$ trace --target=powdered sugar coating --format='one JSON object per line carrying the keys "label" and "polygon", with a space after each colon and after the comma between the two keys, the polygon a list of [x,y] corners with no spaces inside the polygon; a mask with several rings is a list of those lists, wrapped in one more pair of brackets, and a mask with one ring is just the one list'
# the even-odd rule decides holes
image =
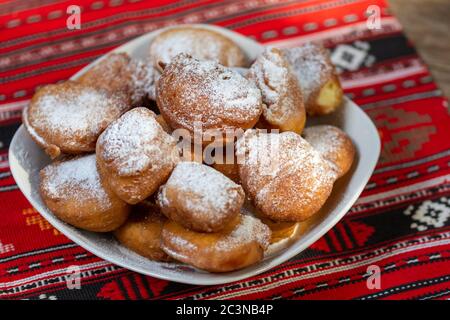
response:
{"label": "powdered sugar coating", "polygon": [[331,62],[328,51],[321,46],[313,43],[306,43],[304,45],[292,48],[283,49],[284,54],[291,65],[298,80],[303,94],[304,100],[307,101],[313,93],[317,92],[332,75],[334,75],[334,67]]}
{"label": "powdered sugar coating", "polygon": [[327,154],[336,152],[339,150],[339,146],[342,134],[344,134],[341,130],[335,127],[327,125],[320,125],[306,128],[303,134],[304,138],[313,146],[315,150],[322,154]]}
{"label": "powdered sugar coating", "polygon": [[322,166],[323,160],[318,152],[317,152],[303,139],[299,135],[289,132],[279,134],[277,133],[267,133],[257,130],[248,130],[238,142],[236,146],[236,152],[238,157],[242,157],[245,165],[252,166],[256,169],[259,176],[274,178],[280,176],[283,172],[288,173],[292,173],[298,170],[303,170],[307,171],[311,174],[320,178],[326,175],[326,165]]}
{"label": "powdered sugar coating", "polygon": [[85,84],[90,87],[102,88],[112,92],[120,92],[130,97],[131,84],[131,73],[129,68],[131,59],[128,54],[123,52],[121,53],[111,53],[102,58],[99,62],[89,69],[77,79],[77,81]]}
{"label": "powdered sugar coating", "polygon": [[195,232],[183,227],[179,224],[173,221],[169,221],[164,227],[161,236],[161,247],[168,254],[179,261],[187,263],[204,270],[215,272],[225,272],[240,269],[260,261],[269,245],[271,234],[269,227],[256,218],[241,214],[237,218],[232,224],[227,226],[225,230],[215,233],[209,233]]}
{"label": "powdered sugar coating", "polygon": [[305,111],[303,103],[303,97],[297,80],[289,64],[280,50],[275,48],[267,49],[258,57],[249,70],[248,77],[254,81],[261,91],[264,105],[263,115],[267,122],[279,128],[283,131],[291,131],[300,132],[303,128],[305,120]]}
{"label": "powdered sugar coating", "polygon": [[99,205],[101,210],[107,210],[111,205],[110,198],[105,191],[100,181],[100,178],[97,170],[95,153],[87,156],[79,157],[69,160],[53,163],[42,169],[41,174],[42,179],[41,187],[47,196],[55,200],[78,199],[82,201],[94,200]]}
{"label": "powdered sugar coating", "polygon": [[156,70],[154,68],[150,61],[146,60],[134,60],[130,63],[131,79],[131,97],[134,104],[139,103],[145,96],[152,100],[156,99],[155,87],[157,79],[159,76],[159,72]]}
{"label": "powdered sugar coating", "polygon": [[155,119],[154,113],[147,109],[143,108],[135,108],[125,114],[120,118],[109,126],[100,137],[97,143],[101,145],[100,157],[114,169],[119,176],[127,176],[138,175],[150,167],[154,170],[177,162],[178,153],[177,153],[175,140],[165,132]]}
{"label": "powdered sugar coating", "polygon": [[347,172],[351,165],[355,154],[355,150],[352,142],[348,136],[343,131],[336,127],[329,125],[316,125],[318,126],[307,127],[303,133],[304,138],[310,143],[315,150],[317,150],[339,176],[341,176]]}
{"label": "powdered sugar coating", "polygon": [[236,72],[212,61],[201,61],[184,54],[180,54],[166,67],[158,82],[157,91],[157,100],[161,113],[173,128],[183,128],[193,131],[195,122],[201,122],[204,128],[225,129],[225,128],[246,127],[254,125],[262,112],[261,94],[254,84]]}
{"label": "powdered sugar coating", "polygon": [[197,230],[206,232],[217,231],[238,214],[244,201],[244,193],[241,187],[225,176],[211,167],[195,162],[180,162],[175,168],[167,182],[161,189],[158,195],[158,202],[164,213],[174,220],[188,227],[193,227]]}
{"label": "powdered sugar coating", "polygon": [[95,150],[95,141],[102,131],[113,121],[129,108],[124,96],[112,94],[104,90],[92,88],[88,86],[70,81],[59,84],[45,86],[36,93],[26,111],[27,123],[29,128],[33,128],[32,132],[50,144],[56,144],[63,152],[72,153],[77,153]]}
{"label": "powdered sugar coating", "polygon": [[[255,242],[260,245],[263,250],[266,250],[269,246],[271,234],[269,227],[263,223],[257,218],[249,215],[241,214],[239,223],[235,225],[232,231],[219,237],[218,240],[210,250],[220,251],[225,252],[233,250],[239,247],[243,247],[253,242]],[[180,234],[172,233],[170,235],[170,241],[178,247],[180,252],[194,251],[199,249],[199,245]],[[170,251],[172,256],[181,254],[174,251]]]}
{"label": "powdered sugar coating", "polygon": [[[86,88],[78,94],[73,92],[62,92],[58,94],[46,95],[41,96],[36,102],[39,106],[35,110],[35,120],[32,125],[42,128],[53,128],[53,130],[61,134],[81,134],[95,135],[104,127],[105,115],[111,114],[112,104],[120,105],[123,101],[111,98],[104,92]],[[118,106],[117,109],[126,109]]]}
{"label": "powdered sugar coating", "polygon": [[216,249],[222,251],[226,251],[230,250],[234,247],[241,246],[253,242],[257,242],[265,251],[268,247],[270,242],[270,238],[271,234],[269,227],[256,218],[248,215],[241,215],[241,219],[240,223],[236,226],[230,234],[223,238],[218,241],[216,245]]}
{"label": "powdered sugar coating", "polygon": [[282,92],[285,88],[287,82],[289,70],[282,55],[275,51],[277,49],[266,49],[263,54],[260,55],[250,69],[250,70],[254,75],[261,90],[265,101],[270,104],[276,103],[280,96],[280,91]]}
{"label": "powdered sugar coating", "polygon": [[236,145],[236,153],[242,164],[239,165],[244,188],[253,200],[257,208],[261,210],[264,214],[276,220],[285,221],[294,221],[301,220],[305,216],[309,216],[318,210],[331,192],[332,186],[336,178],[336,174],[318,152],[300,136],[292,132],[276,133],[266,133],[255,130],[248,130]]}
{"label": "powdered sugar coating", "polygon": [[[36,113],[41,120],[34,122],[39,126],[53,127],[55,131],[62,133],[64,132],[70,134],[87,132],[89,134],[94,134],[99,131],[104,115],[104,111],[109,107],[104,95],[94,90],[86,90],[71,99],[66,100],[63,95],[45,96],[39,100],[40,107]],[[60,106],[64,103],[63,107]]]}
{"label": "powdered sugar coating", "polygon": [[159,62],[166,64],[170,63],[174,57],[181,53],[185,53],[201,60],[210,60],[218,62],[226,66],[244,66],[245,62],[245,58],[244,54],[238,46],[229,39],[222,35],[213,31],[199,28],[181,27],[183,28],[173,28],[163,32],[156,37],[150,45],[149,52],[150,58],[156,68]]}

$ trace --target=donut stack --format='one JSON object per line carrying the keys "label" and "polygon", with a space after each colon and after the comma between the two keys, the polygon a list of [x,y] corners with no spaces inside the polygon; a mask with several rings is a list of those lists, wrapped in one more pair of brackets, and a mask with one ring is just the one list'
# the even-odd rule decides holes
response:
{"label": "donut stack", "polygon": [[[139,254],[153,260],[171,262],[178,261],[212,272],[225,272],[240,269],[261,261],[272,245],[295,237],[299,224],[315,215],[323,206],[332,191],[334,182],[350,170],[356,150],[347,134],[334,126],[317,126],[305,128],[306,116],[332,113],[342,103],[342,89],[326,50],[315,44],[289,49],[268,48],[252,63],[234,42],[217,32],[197,27],[170,28],[158,34],[150,44],[147,59],[136,60],[123,53],[108,55],[76,80],[43,87],[38,90],[23,113],[23,121],[31,137],[54,160],[40,171],[40,193],[49,210],[66,223],[92,232],[112,232],[120,243]],[[247,68],[244,75],[236,71],[235,67]],[[217,155],[226,153],[226,161]]]}

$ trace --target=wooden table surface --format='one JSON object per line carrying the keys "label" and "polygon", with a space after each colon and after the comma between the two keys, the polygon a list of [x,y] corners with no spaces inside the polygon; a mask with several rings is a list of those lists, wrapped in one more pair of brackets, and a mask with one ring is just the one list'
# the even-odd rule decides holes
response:
{"label": "wooden table surface", "polygon": [[388,0],[391,6],[392,11],[403,26],[406,34],[415,45],[419,53],[423,59],[428,65],[438,85],[447,97],[450,97],[450,0]]}

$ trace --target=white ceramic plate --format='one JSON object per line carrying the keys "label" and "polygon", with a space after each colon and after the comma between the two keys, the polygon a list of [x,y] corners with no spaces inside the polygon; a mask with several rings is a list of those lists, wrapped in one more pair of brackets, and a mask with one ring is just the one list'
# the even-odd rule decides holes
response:
{"label": "white ceramic plate", "polygon": [[[56,218],[46,207],[39,194],[39,170],[49,163],[50,159],[32,140],[22,125],[19,129],[12,140],[9,152],[9,160],[12,173],[20,189],[37,211],[43,216],[56,228],[76,243],[101,258],[128,269],[147,275],[162,279],[184,283],[204,285],[210,285],[226,283],[246,278],[268,270],[288,260],[301,252],[317,240],[335,225],[346,213],[357,199],[370,177],[378,160],[380,149],[380,140],[376,129],[371,121],[363,111],[350,100],[345,99],[344,105],[335,113],[329,116],[309,120],[309,123],[323,123],[335,125],[341,128],[352,138],[357,150],[357,157],[350,172],[336,183],[331,196],[322,210],[310,220],[300,225],[299,238],[289,246],[273,254],[268,255],[262,262],[238,271],[220,274],[204,272],[182,264],[173,264],[154,262],[138,255],[120,245],[111,235],[88,232],[73,227]],[[252,61],[264,49],[261,45],[241,35],[228,30],[213,26],[201,25],[201,27],[215,30],[229,37],[239,45]],[[148,46],[159,30],[142,36],[114,50],[113,52],[125,52],[135,58],[144,57]],[[75,79],[100,60],[101,58],[74,75],[71,79]]]}

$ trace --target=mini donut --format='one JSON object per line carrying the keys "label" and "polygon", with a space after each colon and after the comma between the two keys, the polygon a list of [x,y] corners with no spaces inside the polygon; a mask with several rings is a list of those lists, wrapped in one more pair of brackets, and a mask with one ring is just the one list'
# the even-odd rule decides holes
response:
{"label": "mini donut", "polygon": [[160,67],[159,63],[166,64],[170,63],[173,58],[181,53],[186,53],[200,60],[213,60],[225,66],[234,67],[242,67],[246,65],[246,58],[244,52],[231,40],[217,32],[210,30],[187,26],[182,26],[169,29],[160,33],[151,43],[149,49],[149,57],[156,69]]}
{"label": "mini donut", "polygon": [[84,156],[80,156],[67,160],[58,160],[48,165],[40,171],[40,193],[43,200],[47,207],[61,220],[76,227],[90,231],[101,232],[106,232],[113,231],[124,223],[127,218],[130,211],[130,206],[120,199],[108,188],[102,184],[96,166],[96,158],[94,154]]}
{"label": "mini donut", "polygon": [[347,135],[347,134],[338,128],[330,125],[319,125],[315,126],[309,127],[304,130],[303,135],[304,139],[310,143],[314,149],[316,149],[322,156],[324,158],[329,161],[331,166],[336,172],[338,177],[341,177],[347,173],[353,162],[356,153],[355,148],[351,140]]}
{"label": "mini donut", "polygon": [[[253,127],[258,120],[262,111],[261,93],[253,83],[231,69],[222,66],[212,61],[201,61],[184,54],[180,54],[174,58],[170,64],[165,67],[164,71],[158,81],[156,97],[159,110],[166,121],[173,129],[185,129],[194,137],[195,126],[201,126],[202,132],[216,132],[224,136],[226,132],[234,132],[238,129],[245,129]],[[203,141],[208,140],[205,133]]]}
{"label": "mini donut", "polygon": [[267,133],[257,130],[248,130],[236,145],[236,154],[238,158],[239,171],[243,188],[252,200],[256,208],[266,217],[276,221],[295,222],[307,219],[319,210],[330,195],[336,175],[326,160],[307,142],[299,135],[293,132],[273,133]]}
{"label": "mini donut", "polygon": [[266,50],[258,57],[249,70],[248,78],[254,81],[261,91],[262,95],[263,107],[263,118],[269,125],[271,129],[278,129],[281,131],[293,131],[300,134],[304,128],[306,116],[302,93],[297,79],[283,53],[280,49],[272,48]]}
{"label": "mini donut", "polygon": [[200,232],[217,232],[223,229],[225,225],[236,217],[239,213],[244,202],[245,196],[242,187],[211,167],[195,162],[180,162],[173,171],[166,184],[161,187],[158,194],[157,203],[160,207],[163,214],[187,228]]}
{"label": "mini donut", "polygon": [[301,87],[306,108],[306,112],[310,115],[323,115],[328,114],[334,111],[342,104],[343,98],[343,91],[334,66],[331,61],[328,50],[322,46],[313,43],[309,43],[302,46],[285,49],[283,51],[287,59],[292,66]]}
{"label": "mini donut", "polygon": [[200,233],[185,228],[172,220],[166,223],[161,234],[161,247],[168,255],[177,260],[211,272],[225,272],[240,269],[256,263],[262,260],[264,256],[264,252],[267,248],[269,244],[270,234],[270,229],[258,219],[250,216],[241,214],[236,217],[235,221],[227,225],[222,231],[215,233]]}
{"label": "mini donut", "polygon": [[159,125],[153,112],[145,108],[136,108],[129,111],[113,123],[102,133],[97,142],[96,152],[99,171],[103,181],[122,199],[128,203],[135,204],[150,196],[166,181],[179,159],[178,151],[175,140]]}
{"label": "mini donut", "polygon": [[143,202],[133,207],[132,213],[126,222],[120,227],[114,231],[114,235],[121,244],[133,251],[149,259],[159,261],[168,261],[172,260],[161,248],[160,244],[161,240],[161,232],[164,224],[167,219],[160,212],[157,206],[149,202]]}
{"label": "mini donut", "polygon": [[123,94],[112,94],[107,91],[90,87],[86,85],[71,81],[67,81],[62,83],[45,86],[39,89],[23,112],[23,121],[27,130],[35,142],[39,145],[54,159],[62,153],[71,154],[78,154],[94,151],[97,138],[106,127],[130,108],[126,98]]}

